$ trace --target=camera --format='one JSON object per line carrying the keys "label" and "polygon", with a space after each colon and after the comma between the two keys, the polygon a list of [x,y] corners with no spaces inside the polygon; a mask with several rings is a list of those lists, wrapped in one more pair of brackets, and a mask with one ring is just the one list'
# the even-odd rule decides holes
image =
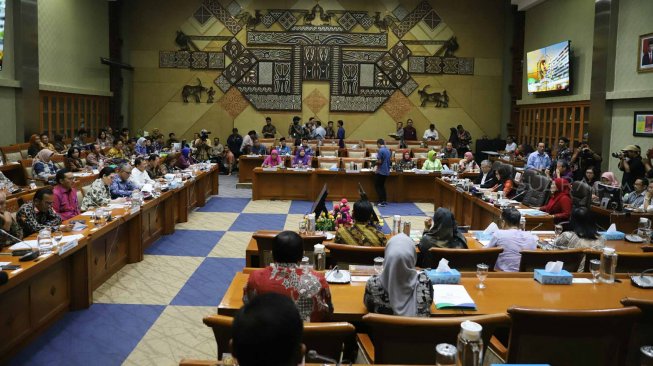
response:
{"label": "camera", "polygon": [[621,159],[622,158],[624,154],[623,152],[616,153],[612,152],[614,153],[611,153],[611,156],[615,158]]}
{"label": "camera", "polygon": [[201,140],[206,141],[211,133],[212,132],[205,130],[203,130],[200,132],[200,136]]}

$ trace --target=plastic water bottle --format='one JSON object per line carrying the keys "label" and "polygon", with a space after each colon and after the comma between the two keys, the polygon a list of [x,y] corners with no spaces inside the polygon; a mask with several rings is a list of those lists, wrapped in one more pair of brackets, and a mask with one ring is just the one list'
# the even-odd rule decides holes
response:
{"label": "plastic water bottle", "polygon": [[53,249],[53,242],[50,228],[45,228],[40,230],[37,238],[38,248],[41,255],[45,255],[51,253]]}
{"label": "plastic water bottle", "polygon": [[308,215],[307,226],[307,232],[309,235],[313,235],[315,233],[316,227],[316,222],[315,213],[311,213]]}
{"label": "plastic water bottle", "polygon": [[601,282],[610,284],[614,283],[616,270],[617,260],[617,254],[614,248],[605,247],[601,256],[600,270],[599,279]]}
{"label": "plastic water bottle", "polygon": [[325,270],[326,264],[325,246],[322,244],[315,244],[314,247],[314,267],[316,271],[321,271]]}
{"label": "plastic water bottle", "polygon": [[131,197],[132,207],[138,207],[142,206],[143,202],[143,197],[141,192],[139,191],[141,190],[134,190]]}
{"label": "plastic water bottle", "polygon": [[520,219],[520,230],[522,231],[526,231],[526,221],[525,217],[522,216]]}
{"label": "plastic water bottle", "polygon": [[458,361],[460,366],[478,366],[482,365],[483,353],[483,342],[481,337],[482,327],[480,324],[469,321],[465,321],[461,323],[461,330],[458,336],[457,346],[458,354]]}

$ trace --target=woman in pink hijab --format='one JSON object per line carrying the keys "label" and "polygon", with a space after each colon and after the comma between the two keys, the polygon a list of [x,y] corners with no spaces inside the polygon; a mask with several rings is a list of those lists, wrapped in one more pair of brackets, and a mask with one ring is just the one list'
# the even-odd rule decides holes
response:
{"label": "woman in pink hijab", "polygon": [[279,155],[277,150],[273,149],[270,154],[271,155],[267,156],[262,165],[262,167],[274,167],[281,166],[283,165],[283,161],[281,157]]}
{"label": "woman in pink hijab", "polygon": [[464,158],[459,162],[459,169],[461,172],[466,171],[474,171],[479,169],[478,165],[474,159],[473,153],[468,151],[464,154]]}
{"label": "woman in pink hijab", "polygon": [[600,180],[595,182],[592,188],[592,197],[595,204],[598,200],[598,194],[599,184],[607,185],[613,187],[620,187],[620,183],[612,172],[605,172],[601,174]]}

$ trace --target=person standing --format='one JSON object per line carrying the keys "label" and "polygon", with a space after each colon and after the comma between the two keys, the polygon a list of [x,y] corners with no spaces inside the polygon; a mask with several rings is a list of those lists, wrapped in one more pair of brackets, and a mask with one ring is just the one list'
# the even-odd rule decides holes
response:
{"label": "person standing", "polygon": [[266,123],[263,127],[262,132],[263,138],[275,138],[276,132],[276,128],[273,124],[272,126],[272,121],[271,117],[266,117]]}
{"label": "person standing", "polygon": [[239,135],[237,127],[232,129],[232,134],[228,137],[227,141],[227,145],[232,153],[234,154],[235,158],[238,158],[243,139],[241,135]]}
{"label": "person standing", "polygon": [[314,135],[315,139],[319,140],[323,140],[324,139],[326,135],[326,131],[322,125],[321,121],[317,120],[316,123],[316,127],[314,131]]}
{"label": "person standing", "polygon": [[338,120],[338,129],[336,138],[339,140],[339,147],[341,148],[345,148],[345,142],[344,144],[345,134],[344,124],[343,120]]}
{"label": "person standing", "polygon": [[458,146],[455,146],[457,150],[460,154],[464,154],[466,152],[471,150],[471,142],[472,140],[471,133],[463,128],[463,126],[459,124],[457,127]]}
{"label": "person standing", "polygon": [[635,145],[627,145],[618,156],[620,160],[618,166],[619,170],[623,171],[622,184],[622,188],[625,193],[633,190],[635,181],[636,179],[645,177],[645,170],[640,153],[640,149]]}
{"label": "person standing", "polygon": [[295,146],[299,146],[300,145],[303,132],[303,128],[299,123],[301,119],[299,116],[295,116],[294,118],[293,116],[293,121],[289,127],[288,134],[294,141]]}
{"label": "person standing", "polygon": [[414,126],[413,125],[413,120],[408,118],[407,122],[407,126],[402,130],[404,130],[403,137],[405,141],[416,141],[417,139],[417,132]]}
{"label": "person standing", "polygon": [[335,131],[333,125],[333,121],[328,121],[328,124],[325,130],[326,130],[325,138],[328,139],[334,139],[335,137]]}
{"label": "person standing", "polygon": [[401,149],[406,147],[404,140],[404,135],[403,122],[399,121],[396,124],[396,126],[395,139],[399,141]]}
{"label": "person standing", "polygon": [[390,173],[391,165],[391,153],[387,148],[383,139],[378,139],[377,142],[378,149],[377,159],[375,179],[375,187],[377,194],[379,198],[379,202],[378,206],[383,207],[387,206],[387,199],[385,187],[385,182],[387,177]]}

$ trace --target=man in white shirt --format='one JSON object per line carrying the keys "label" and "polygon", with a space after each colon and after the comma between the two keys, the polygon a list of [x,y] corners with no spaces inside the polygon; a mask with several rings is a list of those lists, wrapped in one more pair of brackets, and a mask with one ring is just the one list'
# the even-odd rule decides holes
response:
{"label": "man in white shirt", "polygon": [[326,131],[324,127],[322,127],[321,121],[317,120],[316,123],[316,127],[313,134],[315,139],[320,140],[324,139],[326,135]]}
{"label": "man in white shirt", "polygon": [[507,154],[513,154],[517,148],[517,145],[512,137],[513,136],[508,136],[506,140],[506,144],[505,149],[504,149]]}
{"label": "man in white shirt", "polygon": [[428,141],[434,141],[438,140],[439,136],[438,132],[435,130],[435,126],[434,124],[430,124],[429,128],[425,131],[423,136],[423,140]]}
{"label": "man in white shirt", "polygon": [[134,167],[131,172],[131,175],[129,179],[139,190],[146,184],[153,184],[155,183],[149,176],[146,170],[147,166],[147,162],[146,158],[141,157],[137,157],[135,160]]}
{"label": "man in white shirt", "polygon": [[501,247],[505,250],[499,256],[495,265],[495,270],[507,272],[518,272],[520,264],[522,250],[535,250],[537,247],[537,238],[528,231],[521,231],[519,227],[521,215],[515,208],[510,208],[502,211],[501,215],[503,229],[495,232],[490,242],[487,247]]}

